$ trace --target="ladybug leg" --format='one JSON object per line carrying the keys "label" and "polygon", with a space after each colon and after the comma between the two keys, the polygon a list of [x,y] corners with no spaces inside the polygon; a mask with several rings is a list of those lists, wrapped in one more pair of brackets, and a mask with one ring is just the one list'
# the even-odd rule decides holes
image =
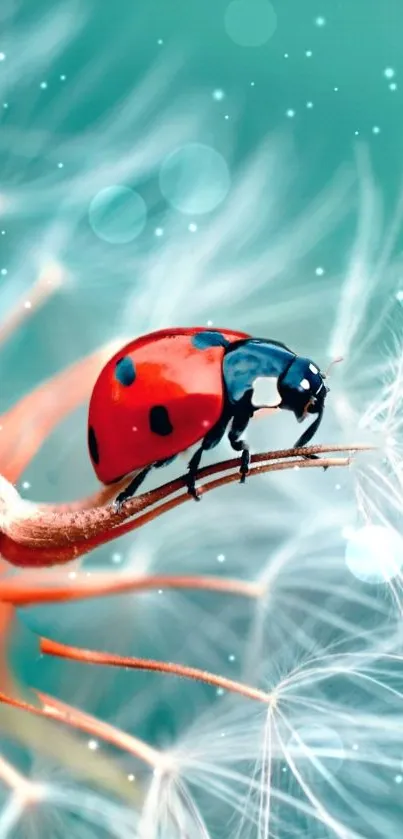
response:
{"label": "ladybug leg", "polygon": [[195,483],[202,456],[204,452],[213,448],[218,444],[224,435],[231,416],[231,409],[226,406],[220,419],[216,425],[207,433],[200,447],[196,451],[189,462],[188,467],[187,484],[188,492],[196,501],[200,501],[200,496],[195,486]]}
{"label": "ladybug leg", "polygon": [[234,416],[228,436],[229,441],[233,450],[241,452],[240,482],[244,484],[249,470],[250,458],[250,452],[248,444],[241,436],[249,423],[250,419],[250,409]]}
{"label": "ladybug leg", "polygon": [[144,480],[150,471],[153,466],[149,466],[137,474],[124,490],[118,494],[113,504],[113,508],[115,512],[119,512],[126,501],[134,496],[137,490]]}

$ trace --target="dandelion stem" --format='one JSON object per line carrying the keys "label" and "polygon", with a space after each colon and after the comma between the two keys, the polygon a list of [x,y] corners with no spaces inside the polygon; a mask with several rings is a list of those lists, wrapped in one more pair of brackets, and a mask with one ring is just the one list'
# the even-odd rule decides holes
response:
{"label": "dandelion stem", "polygon": [[[168,511],[190,500],[186,491],[176,494],[185,487],[186,476],[128,501],[120,512],[115,512],[112,506],[87,509],[87,501],[83,502],[82,508],[69,511],[65,506],[61,509],[24,503],[14,488],[3,480],[0,484],[0,554],[12,564],[27,567],[51,566],[68,562],[124,534],[140,527]],[[307,459],[307,455],[335,451],[354,451],[369,449],[363,446],[333,447],[325,446],[306,449],[264,453],[254,456],[250,477],[266,472],[281,471],[297,467],[301,469],[337,466],[349,466],[350,458],[329,458]],[[200,481],[206,480],[219,472],[232,471],[204,484],[201,489],[203,493],[239,480],[239,461],[235,459],[201,470]]]}
{"label": "dandelion stem", "polygon": [[26,575],[0,581],[0,601],[20,607],[49,603],[74,601],[131,592],[132,593],[161,589],[172,589],[176,590],[187,589],[237,595],[252,598],[258,598],[265,588],[258,583],[234,578],[197,575],[163,575],[147,576],[123,575],[117,576],[113,573],[98,573],[89,578],[75,579],[70,585],[63,582],[55,585],[37,584],[37,578],[33,579]]}
{"label": "dandelion stem", "polygon": [[134,669],[168,674],[183,678],[197,681],[241,695],[253,700],[269,705],[273,702],[273,698],[271,694],[248,685],[207,671],[170,662],[165,662],[142,658],[121,656],[97,651],[92,651],[62,644],[46,638],[40,638],[40,649],[43,654],[51,655],[67,659],[91,664]]}

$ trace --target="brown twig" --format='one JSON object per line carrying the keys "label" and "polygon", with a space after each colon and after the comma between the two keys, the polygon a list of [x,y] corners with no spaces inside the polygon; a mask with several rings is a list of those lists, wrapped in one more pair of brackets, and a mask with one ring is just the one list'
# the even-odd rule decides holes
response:
{"label": "brown twig", "polygon": [[[65,506],[59,513],[55,507],[50,510],[44,505],[39,506],[22,500],[14,488],[3,480],[0,484],[0,554],[12,564],[28,567],[48,566],[65,563],[141,526],[173,508],[190,500],[186,491],[176,494],[185,488],[185,476],[179,479],[128,501],[120,512],[115,512],[112,506],[66,511]],[[281,471],[297,467],[302,469],[350,465],[350,458],[330,458],[306,459],[306,455],[336,451],[355,451],[367,449],[363,446],[342,447],[316,446],[308,449],[271,452],[253,456],[250,477],[266,472]],[[200,481],[205,480],[220,472],[232,471],[204,484],[201,489],[203,494],[217,488],[239,480],[239,460],[229,460],[200,471]]]}

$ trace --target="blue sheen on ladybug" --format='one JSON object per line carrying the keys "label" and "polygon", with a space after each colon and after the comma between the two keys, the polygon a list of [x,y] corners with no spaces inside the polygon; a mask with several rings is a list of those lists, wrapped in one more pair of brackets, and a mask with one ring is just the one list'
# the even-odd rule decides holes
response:
{"label": "blue sheen on ladybug", "polygon": [[[195,484],[203,452],[215,447],[226,433],[232,449],[240,453],[240,481],[244,482],[249,469],[250,456],[248,445],[243,435],[253,415],[263,407],[291,411],[300,423],[310,415],[316,415],[315,419],[295,443],[296,448],[305,446],[313,437],[321,422],[328,389],[324,382],[325,376],[314,362],[297,354],[280,342],[251,336],[226,329],[217,330],[196,327],[165,330],[136,339],[108,362],[95,384],[89,411],[89,449],[95,472],[104,483],[111,483],[126,474],[135,476],[115,501],[116,510],[135,493],[151,469],[165,465],[190,446],[200,444],[188,463],[187,484],[188,492],[195,500],[199,499]],[[264,379],[275,385],[274,404],[262,405],[257,390],[258,380]],[[123,385],[117,396],[112,383],[113,378]]]}

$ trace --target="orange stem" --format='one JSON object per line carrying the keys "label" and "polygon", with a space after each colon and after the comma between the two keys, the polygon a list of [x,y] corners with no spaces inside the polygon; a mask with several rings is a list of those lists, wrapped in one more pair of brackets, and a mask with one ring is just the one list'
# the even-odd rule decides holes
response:
{"label": "orange stem", "polygon": [[40,638],[40,649],[43,654],[51,655],[70,660],[99,665],[128,668],[174,675],[178,677],[197,681],[241,695],[253,700],[268,704],[272,704],[273,696],[263,691],[243,683],[215,674],[195,668],[169,662],[164,662],[133,657],[129,657],[88,650],[62,644],[46,638]]}
{"label": "orange stem", "polygon": [[158,589],[172,589],[177,590],[188,589],[238,595],[257,599],[264,589],[259,583],[235,579],[210,576],[179,575],[133,576],[122,575],[117,577],[114,573],[100,573],[88,578],[72,580],[70,584],[66,583],[55,585],[37,584],[36,578],[31,581],[29,576],[13,577],[0,582],[0,601],[19,607],[50,603],[74,601],[130,592],[134,593]]}

